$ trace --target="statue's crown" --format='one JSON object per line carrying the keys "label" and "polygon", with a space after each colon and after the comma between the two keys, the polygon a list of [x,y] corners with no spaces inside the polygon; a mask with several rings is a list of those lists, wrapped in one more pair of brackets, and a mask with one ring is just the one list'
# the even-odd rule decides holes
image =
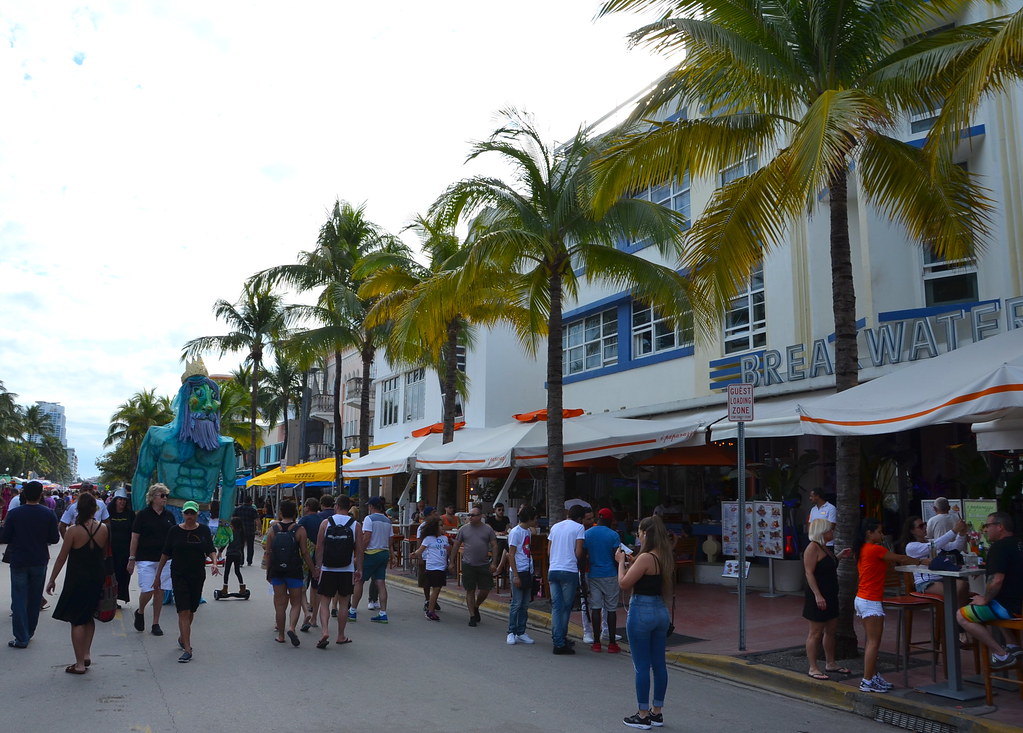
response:
{"label": "statue's crown", "polygon": [[208,377],[208,372],[201,357],[199,357],[193,361],[186,361],[186,367],[181,377],[182,384],[191,377],[196,376],[201,376]]}

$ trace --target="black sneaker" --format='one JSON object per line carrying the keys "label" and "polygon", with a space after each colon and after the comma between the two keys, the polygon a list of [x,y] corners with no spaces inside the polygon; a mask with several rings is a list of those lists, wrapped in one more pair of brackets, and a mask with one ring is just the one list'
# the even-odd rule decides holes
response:
{"label": "black sneaker", "polygon": [[152,624],[151,631],[152,635],[157,636],[163,636],[164,633],[159,624]]}
{"label": "black sneaker", "polygon": [[331,610],[331,617],[336,618],[337,618],[337,610],[336,608]]}
{"label": "black sneaker", "polygon": [[473,618],[474,620],[477,624],[481,622],[481,616],[479,612],[477,611],[478,612],[474,613]]}
{"label": "black sneaker", "polygon": [[468,623],[468,627],[476,627],[478,623],[476,619],[475,615],[469,617]]}
{"label": "black sneaker", "polygon": [[990,668],[996,670],[1004,669],[1015,665],[1017,661],[1016,657],[1012,653],[1006,654],[1003,659],[992,653],[990,656]]}
{"label": "black sneaker", "polygon": [[145,619],[144,614],[140,611],[136,610],[134,613],[134,626],[135,630],[140,632],[144,631],[145,627]]}
{"label": "black sneaker", "polygon": [[193,656],[191,652],[185,651],[179,656],[178,663],[186,663],[190,662]]}
{"label": "black sneaker", "polygon": [[651,721],[650,717],[641,717],[638,713],[631,716],[623,718],[623,722],[626,726],[637,729],[648,730],[651,728]]}
{"label": "black sneaker", "polygon": [[553,654],[558,655],[573,655],[577,652],[570,646],[567,645],[559,647],[553,647]]}
{"label": "black sneaker", "polygon": [[653,727],[663,727],[663,713],[655,713],[651,711],[648,718]]}

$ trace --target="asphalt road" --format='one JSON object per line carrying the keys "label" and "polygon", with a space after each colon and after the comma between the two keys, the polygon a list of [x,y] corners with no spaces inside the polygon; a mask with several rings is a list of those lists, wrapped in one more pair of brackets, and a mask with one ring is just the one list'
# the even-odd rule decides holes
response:
{"label": "asphalt road", "polygon": [[[548,634],[530,631],[538,644],[507,647],[504,620],[485,615],[479,628],[468,628],[465,610],[445,603],[440,624],[423,618],[421,597],[402,590],[392,590],[389,625],[372,624],[364,606],[357,623],[348,627],[351,645],[315,649],[319,629],[301,635],[301,647],[273,643],[272,601],[260,570],[246,567],[243,572],[253,592],[250,600],[211,600],[220,578],[206,580],[207,602],[196,615],[192,638],[195,657],[190,664],[178,664],[175,612],[165,608],[162,638],[134,631],[131,620],[132,603],[125,616],[97,626],[90,672],[82,677],[64,673],[64,667],[73,661],[68,625],[43,614],[34,640],[25,651],[0,646],[1,711],[4,730],[29,730],[45,726],[64,731],[146,731],[187,733],[252,730],[456,731],[625,731],[620,718],[634,712],[632,665],[629,655],[594,654],[580,642],[577,656],[552,656]],[[812,731],[871,733],[891,728],[848,714],[671,668],[664,729],[762,733]],[[0,604],[9,608],[10,589],[6,571],[0,583]]]}

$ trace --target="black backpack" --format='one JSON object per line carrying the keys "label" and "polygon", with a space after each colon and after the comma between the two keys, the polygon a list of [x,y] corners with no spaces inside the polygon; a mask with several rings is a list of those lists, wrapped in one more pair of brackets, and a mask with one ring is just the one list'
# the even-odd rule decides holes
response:
{"label": "black backpack", "polygon": [[351,527],[355,520],[354,517],[349,517],[349,521],[342,525],[336,524],[332,517],[324,533],[323,566],[333,568],[344,568],[351,564],[354,556],[355,548],[355,536]]}
{"label": "black backpack", "polygon": [[285,530],[281,524],[277,523],[274,529],[274,538],[271,546],[269,570],[273,576],[296,577],[301,577],[302,573],[301,558],[296,533],[297,523],[292,524],[291,529]]}

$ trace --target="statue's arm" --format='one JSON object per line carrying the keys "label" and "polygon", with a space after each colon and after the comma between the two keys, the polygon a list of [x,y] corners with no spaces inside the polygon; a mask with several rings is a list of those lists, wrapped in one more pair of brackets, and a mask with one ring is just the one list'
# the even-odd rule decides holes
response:
{"label": "statue's arm", "polygon": [[236,458],[233,441],[223,446],[224,455],[222,463],[222,483],[220,517],[222,521],[229,523],[235,507],[236,483]]}
{"label": "statue's arm", "polygon": [[152,428],[147,432],[140,448],[137,465],[132,481],[132,508],[137,513],[146,507],[146,497],[155,465],[153,446],[156,441],[152,440]]}

